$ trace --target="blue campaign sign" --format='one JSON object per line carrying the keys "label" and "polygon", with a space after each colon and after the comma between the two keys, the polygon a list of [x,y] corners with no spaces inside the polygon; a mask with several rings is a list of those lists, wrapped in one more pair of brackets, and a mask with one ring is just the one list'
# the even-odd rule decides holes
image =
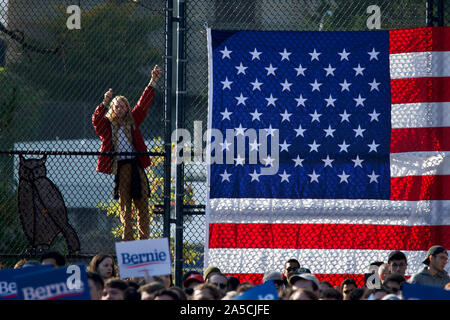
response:
{"label": "blue campaign sign", "polygon": [[425,285],[404,283],[402,286],[402,295],[405,300],[450,300],[450,291],[444,289],[436,286],[431,286]]}
{"label": "blue campaign sign", "polygon": [[270,280],[262,284],[247,290],[242,294],[233,298],[232,300],[280,300],[273,280]]}
{"label": "blue campaign sign", "polygon": [[20,300],[90,300],[91,298],[86,270],[86,266],[83,264],[78,264],[76,265],[70,265],[66,267],[54,268],[45,271],[41,271],[15,277],[18,289],[18,295]]}
{"label": "blue campaign sign", "polygon": [[0,270],[0,300],[19,300],[17,286],[16,282],[15,277],[39,271],[47,270],[51,269],[51,265],[39,265],[35,266],[23,267],[21,268]]}

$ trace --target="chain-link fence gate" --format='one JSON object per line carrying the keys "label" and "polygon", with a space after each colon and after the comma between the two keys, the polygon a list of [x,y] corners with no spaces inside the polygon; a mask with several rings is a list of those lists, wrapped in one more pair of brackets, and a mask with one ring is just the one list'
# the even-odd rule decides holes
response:
{"label": "chain-link fence gate", "polygon": [[[175,125],[194,132],[194,122],[202,131],[206,130],[208,91],[206,28],[240,30],[314,30],[331,31],[403,28],[447,24],[450,11],[443,1],[411,0],[387,1],[276,0],[272,1],[210,0],[171,1],[155,0],[83,0],[73,1],[51,0],[0,0],[0,213],[0,255],[5,266],[11,266],[20,257],[33,254],[32,234],[21,225],[31,217],[21,217],[18,206],[20,169],[32,164],[26,159],[36,159],[32,165],[39,171],[45,165],[45,177],[55,193],[61,193],[69,220],[58,217],[78,235],[81,250],[74,255],[68,248],[69,235],[57,231],[50,247],[72,255],[73,259],[89,258],[99,252],[114,253],[114,242],[120,239],[122,233],[117,202],[112,199],[113,177],[94,171],[100,143],[91,123],[92,114],[108,89],[125,96],[134,106],[148,81],[152,66],[158,63],[165,72],[156,89],[155,99],[141,129],[153,160],[147,174],[152,190],[150,204],[152,236],[174,235],[175,280],[179,283],[183,271],[203,268],[202,256],[205,238],[206,166],[205,162],[192,162],[175,167],[169,162],[171,149],[169,137]],[[47,217],[53,213],[41,209],[33,214]],[[24,199],[35,201],[36,192],[30,192]],[[31,233],[43,231],[31,228]],[[169,224],[177,227],[169,230]]]}

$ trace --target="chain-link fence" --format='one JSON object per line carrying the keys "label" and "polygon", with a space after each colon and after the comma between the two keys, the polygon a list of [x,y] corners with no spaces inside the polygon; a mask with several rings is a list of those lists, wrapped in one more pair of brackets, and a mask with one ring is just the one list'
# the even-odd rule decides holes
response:
{"label": "chain-link fence", "polygon": [[[113,199],[114,176],[95,172],[101,142],[94,129],[91,117],[110,87],[115,94],[127,97],[132,107],[136,104],[150,79],[153,66],[157,64],[164,71],[166,42],[166,1],[104,1],[98,0],[76,1],[46,0],[10,0],[0,2],[0,99],[1,111],[0,147],[1,151],[0,170],[0,254],[17,259],[14,255],[39,253],[49,247],[64,253],[90,257],[100,252],[115,253],[114,242],[120,240],[123,231],[120,223],[118,202]],[[161,236],[163,225],[161,211],[163,203],[164,125],[164,78],[156,86],[154,99],[146,119],[140,127],[149,152],[155,155],[147,171],[147,176],[152,189],[149,205],[151,216],[151,235]]]}
{"label": "chain-link fence", "polygon": [[[256,30],[299,31],[360,31],[372,29],[389,29],[423,27],[429,25],[437,25],[437,21],[427,21],[427,0],[375,1],[356,0],[350,1],[310,1],[288,0],[262,1],[218,0],[211,1],[199,0],[191,0],[186,2],[185,23],[186,86],[187,95],[184,112],[185,116],[185,126],[193,131],[194,121],[201,121],[203,128],[206,128],[208,104],[208,58],[206,45],[207,27],[222,30]],[[192,191],[198,198],[200,203],[204,203],[207,191],[206,182],[206,169],[200,165],[196,164],[185,167],[186,180],[191,180]],[[204,243],[205,223],[203,219],[198,216],[189,220],[186,224],[190,228],[185,230],[184,238],[196,243]],[[438,17],[439,4],[434,0],[432,16]],[[448,25],[450,9],[446,6],[443,13],[444,20]]]}
{"label": "chain-link fence", "polygon": [[[185,67],[179,78],[183,81],[185,92],[176,92],[171,71],[157,84],[155,98],[141,129],[149,151],[156,154],[147,174],[152,190],[150,203],[152,233],[155,237],[163,233],[163,215],[153,213],[161,212],[164,204],[164,155],[165,119],[165,107],[178,94],[184,95],[178,111],[183,113],[183,127],[194,133],[194,121],[200,121],[202,131],[206,130],[208,91],[206,28],[237,30],[314,30],[331,31],[403,28],[425,26],[436,21],[429,21],[431,16],[438,17],[438,1],[414,0],[346,1],[328,0],[306,1],[294,0],[254,1],[232,0],[195,0],[183,1],[182,11],[177,11],[177,1],[151,0],[82,0],[74,1],[52,0],[0,0],[0,213],[0,254],[6,257],[11,254],[11,264],[21,254],[34,247],[43,247],[32,242],[35,235],[46,231],[36,229],[26,230],[23,226],[40,215],[60,220],[78,235],[80,243],[80,253],[88,256],[101,252],[114,253],[114,241],[121,238],[121,226],[117,202],[112,199],[114,177],[95,172],[100,140],[92,126],[91,116],[109,88],[113,88],[114,93],[126,96],[132,105],[136,103],[149,80],[151,68],[156,64],[167,71],[167,64],[172,64],[174,76],[180,61],[166,55],[167,14],[179,15],[173,24],[184,22],[184,28],[174,28],[174,33],[183,32],[182,61]],[[186,270],[202,268],[202,255],[205,238],[204,208],[207,194],[205,163],[198,162],[184,165],[185,189],[183,195],[183,244]],[[55,217],[37,204],[31,217],[22,213],[18,204],[19,197],[34,203],[41,201],[35,191],[20,196],[21,169],[46,168],[45,179],[48,183],[50,192],[60,193],[69,219]],[[69,254],[68,240],[70,232],[59,232],[60,225],[48,245]],[[448,24],[450,10],[446,5],[442,19]],[[435,3],[432,14],[427,17],[427,2]],[[163,84],[171,85],[168,93]],[[175,173],[172,166],[172,180]]]}

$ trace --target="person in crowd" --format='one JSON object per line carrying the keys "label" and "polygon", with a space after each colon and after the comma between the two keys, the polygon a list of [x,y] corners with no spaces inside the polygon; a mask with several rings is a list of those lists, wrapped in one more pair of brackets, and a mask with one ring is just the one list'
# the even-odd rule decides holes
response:
{"label": "person in crowd", "polygon": [[323,280],[319,282],[319,292],[321,293],[327,289],[332,288],[333,288],[332,284],[329,281]]}
{"label": "person in crowd", "polygon": [[173,291],[178,297],[178,300],[187,300],[188,297],[187,296],[183,289],[177,286],[172,286],[168,288],[169,291]]}
{"label": "person in crowd", "polygon": [[322,290],[320,290],[320,294],[319,299],[322,300],[343,300],[343,296],[340,291],[332,287],[329,287]]}
{"label": "person in crowd", "polygon": [[378,269],[378,274],[381,284],[383,284],[385,280],[391,273],[390,265],[387,263],[383,263]]}
{"label": "person in crowd", "polygon": [[66,265],[66,260],[65,258],[60,252],[56,251],[48,251],[43,253],[40,257],[40,261],[42,265],[48,264],[52,265],[53,268],[62,267]]}
{"label": "person in crowd", "polygon": [[239,285],[240,283],[240,279],[234,276],[227,276],[228,280],[228,286],[227,291],[235,291]]}
{"label": "person in crowd", "polygon": [[132,300],[136,301],[141,300],[141,295],[139,291],[133,286],[129,286],[124,292],[124,299],[122,300]]}
{"label": "person in crowd", "polygon": [[406,280],[403,276],[398,273],[393,273],[395,274],[392,274],[386,278],[383,284],[383,287],[390,293],[395,294],[400,296],[401,294],[402,284],[407,281]]}
{"label": "person in crowd", "polygon": [[154,300],[156,292],[160,291],[167,288],[161,282],[155,281],[150,283],[149,283],[142,286],[138,289],[141,295],[141,300]]}
{"label": "person in crowd", "polygon": [[220,300],[224,297],[223,296],[220,290],[214,285],[208,283],[204,283],[195,287],[191,300]]}
{"label": "person in crowd", "polygon": [[380,287],[382,288],[367,289],[361,299],[362,300],[380,300],[386,295],[390,293],[387,289],[382,286]]}
{"label": "person in crowd", "polygon": [[305,288],[298,288],[294,290],[293,291],[290,295],[288,300],[319,300],[319,299],[315,293]]}
{"label": "person in crowd", "polygon": [[99,253],[92,258],[89,265],[89,271],[98,273],[105,281],[110,278],[115,278],[117,275],[115,260],[113,256],[108,254]]}
{"label": "person in crowd", "polygon": [[298,260],[293,258],[287,260],[284,265],[283,274],[283,275],[285,287],[289,285],[288,280],[290,276],[294,274],[294,272],[298,270],[300,268],[300,264]]}
{"label": "person in crowd", "polygon": [[444,268],[448,262],[448,255],[447,251],[444,247],[439,245],[434,246],[430,247],[425,258],[422,263],[427,266],[420,271],[412,276],[409,280],[410,283],[427,285],[436,286],[443,288],[450,281],[450,277]]}
{"label": "person in crowd", "polygon": [[340,289],[343,296],[343,300],[350,300],[350,296],[353,290],[354,290],[358,287],[357,286],[355,279],[351,278],[346,278],[341,282]]}
{"label": "person in crowd", "polygon": [[103,279],[98,273],[89,271],[88,270],[87,274],[90,291],[91,300],[101,300],[103,291],[104,289],[104,281]]}
{"label": "person in crowd", "polygon": [[289,277],[288,282],[292,287],[293,289],[297,289],[302,288],[307,289],[314,293],[317,297],[320,295],[319,286],[319,281],[314,275],[307,273],[301,273],[297,271],[296,271]]}
{"label": "person in crowd", "polygon": [[263,282],[264,283],[270,280],[274,281],[274,284],[279,294],[280,294],[280,291],[284,289],[285,285],[284,286],[283,276],[280,272],[274,271],[269,271],[265,273],[262,280]]}
{"label": "person in crowd", "polygon": [[155,294],[154,300],[181,300],[179,295],[174,291],[166,288],[158,291]]}
{"label": "person in crowd", "polygon": [[205,282],[201,273],[194,271],[188,271],[183,277],[183,285],[184,291],[188,297],[189,298],[192,296],[194,289],[196,286]]}
{"label": "person in crowd", "polygon": [[[113,97],[113,90],[109,89],[104,95],[103,101],[95,110],[92,116],[92,123],[95,131],[101,140],[100,151],[105,152],[148,152],[140,127],[147,115],[150,106],[153,102],[154,94],[154,88],[162,72],[156,64],[151,73],[151,79],[142,94],[136,106],[131,110],[130,105],[126,97],[122,96]],[[102,173],[115,175],[114,198],[119,200],[120,212],[120,219],[123,226],[122,241],[134,240],[132,203],[134,202],[137,215],[138,239],[148,239],[150,234],[148,203],[150,189],[144,169],[151,164],[149,156],[145,155],[134,156],[128,155],[111,156],[102,154],[98,156],[96,171]]]}
{"label": "person in crowd", "polygon": [[126,289],[129,287],[126,281],[116,278],[109,278],[105,283],[103,292],[102,296],[102,300],[124,300],[125,294]]}
{"label": "person in crowd", "polygon": [[220,273],[216,273],[214,274],[209,276],[205,283],[208,283],[214,285],[218,288],[222,295],[223,297],[226,293],[228,288],[228,279],[224,274]]}
{"label": "person in crowd", "polygon": [[390,253],[388,257],[388,263],[390,267],[390,273],[392,274],[397,273],[404,277],[405,277],[406,272],[408,264],[406,255],[402,251],[397,250],[390,252]]}
{"label": "person in crowd", "polygon": [[220,269],[218,267],[214,266],[208,266],[205,270],[203,274],[204,281],[207,282],[208,278],[214,274],[217,273],[222,273]]}
{"label": "person in crowd", "polygon": [[18,260],[14,266],[14,269],[22,268],[25,263],[26,265],[27,261],[26,259],[20,259],[19,262]]}

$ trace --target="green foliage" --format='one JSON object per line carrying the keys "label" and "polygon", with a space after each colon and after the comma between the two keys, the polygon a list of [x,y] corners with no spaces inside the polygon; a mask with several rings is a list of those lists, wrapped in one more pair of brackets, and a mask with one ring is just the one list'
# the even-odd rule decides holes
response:
{"label": "green foliage", "polygon": [[125,3],[121,5],[110,3],[104,3],[82,11],[81,29],[69,30],[66,25],[67,15],[63,7],[55,9],[58,14],[46,15],[42,17],[39,29],[42,34],[49,34],[45,41],[34,39],[32,40],[41,44],[37,47],[50,48],[60,48],[56,54],[30,53],[31,60],[23,59],[10,67],[21,76],[28,79],[37,87],[44,89],[50,99],[58,99],[68,101],[91,101],[97,99],[99,94],[105,92],[106,86],[112,87],[126,95],[132,97],[139,96],[143,84],[150,79],[150,68],[156,63],[162,64],[162,52],[147,40],[149,33],[159,27],[163,27],[164,18],[161,14],[147,15],[139,14],[137,5],[130,3]]}
{"label": "green foliage", "polygon": [[[164,196],[164,179],[159,170],[164,162],[164,157],[155,157],[151,159],[152,161],[151,166],[145,170],[149,182],[150,190],[150,196],[148,206],[150,218],[150,233],[152,238],[162,238],[163,234],[160,228],[162,224],[162,216],[155,213],[157,204],[163,204]],[[202,255],[196,248],[187,241],[183,242],[183,255],[187,264],[196,264],[200,259]],[[107,216],[112,216],[120,220],[120,209],[119,202],[111,198],[107,203],[99,203],[98,208],[105,212]],[[191,185],[185,183],[184,204],[194,205],[193,195],[193,189]],[[162,153],[164,147],[161,142],[161,138],[153,138],[154,143],[152,149],[148,152],[155,152]],[[123,225],[118,225],[111,230],[111,232],[117,240],[121,240],[123,233]],[[135,233],[135,238],[137,241],[137,225],[135,208],[133,203],[132,208],[133,229]],[[171,207],[174,207],[175,192],[171,189]],[[174,243],[174,239],[170,238],[170,246],[173,256]],[[174,185],[173,180],[170,185]],[[175,148],[173,144],[172,150]]]}

